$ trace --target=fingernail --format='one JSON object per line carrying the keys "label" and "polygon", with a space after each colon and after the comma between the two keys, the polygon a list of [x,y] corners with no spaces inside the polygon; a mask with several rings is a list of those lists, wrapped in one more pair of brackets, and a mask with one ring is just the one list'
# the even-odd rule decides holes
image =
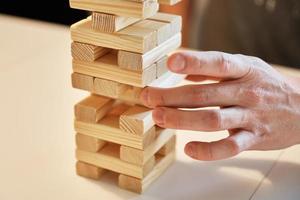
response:
{"label": "fingernail", "polygon": [[189,156],[193,158],[195,158],[195,150],[196,152],[195,146],[191,143],[190,143],[186,145],[185,149],[185,153]]}
{"label": "fingernail", "polygon": [[183,70],[184,70],[185,66],[186,66],[186,62],[185,57],[180,54],[175,54],[175,55],[171,57],[169,64],[169,66],[172,71],[179,72]]}
{"label": "fingernail", "polygon": [[164,110],[161,108],[157,108],[155,109],[154,109],[152,114],[153,116],[153,118],[155,122],[157,125],[162,126],[164,125]]}
{"label": "fingernail", "polygon": [[145,88],[142,92],[140,96],[141,101],[147,106],[149,106],[149,101],[148,103],[149,99],[149,92],[148,88]]}

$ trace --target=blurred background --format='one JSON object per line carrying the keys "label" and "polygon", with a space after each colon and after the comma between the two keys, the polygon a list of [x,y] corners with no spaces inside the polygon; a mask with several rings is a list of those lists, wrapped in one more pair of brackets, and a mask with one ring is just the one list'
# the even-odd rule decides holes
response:
{"label": "blurred background", "polygon": [[[300,0],[204,0],[182,0],[182,2],[175,6],[160,6],[162,11],[179,14],[183,16],[183,46],[196,49],[222,51],[230,53],[240,53],[259,57],[271,63],[293,67],[300,67]],[[35,1],[31,0],[0,0],[0,13],[4,13],[8,14],[69,25],[79,20],[88,15],[86,12],[72,9],[69,9],[68,0]]]}

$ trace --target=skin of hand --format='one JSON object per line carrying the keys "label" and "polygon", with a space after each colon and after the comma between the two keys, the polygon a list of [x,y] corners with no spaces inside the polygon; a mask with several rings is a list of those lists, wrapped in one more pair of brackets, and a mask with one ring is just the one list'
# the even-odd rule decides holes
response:
{"label": "skin of hand", "polygon": [[[199,84],[185,85],[174,88],[161,89],[148,87],[143,90],[140,97],[145,106],[153,108],[153,119],[158,126],[165,128],[201,131],[212,131],[229,130],[229,136],[221,140],[208,143],[197,141],[189,142],[185,147],[185,153],[194,159],[207,161],[225,159],[236,155],[243,151],[250,150],[272,150],[285,148],[300,143],[300,82],[298,78],[285,77],[259,58],[241,55],[235,55],[218,52],[181,51],[174,54],[168,59],[168,68],[173,72],[187,75],[187,79]],[[204,80],[217,80],[210,84],[200,84]],[[220,107],[200,110],[204,107]]]}

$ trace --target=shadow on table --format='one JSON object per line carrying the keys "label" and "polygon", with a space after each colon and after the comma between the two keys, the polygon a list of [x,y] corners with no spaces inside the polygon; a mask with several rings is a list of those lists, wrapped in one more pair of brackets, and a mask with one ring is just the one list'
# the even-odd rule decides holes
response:
{"label": "shadow on table", "polygon": [[[167,172],[162,175],[143,195],[138,195],[118,188],[117,185],[117,174],[111,173],[104,175],[101,182],[92,181],[124,199],[137,199],[148,200],[153,199],[180,200],[185,199],[189,200],[210,199],[238,199],[240,200],[249,198],[257,186],[262,178],[271,168],[274,164],[275,160],[238,159],[238,158],[221,161],[211,162],[192,162],[188,163],[177,161],[169,168]],[[293,163],[280,161],[284,167],[283,171],[292,172],[300,172],[300,167],[300,165]],[[273,180],[268,180],[270,183],[270,187],[276,187],[277,182],[273,182]],[[300,173],[299,174],[298,180],[300,180]],[[112,187],[112,184],[116,185]]]}

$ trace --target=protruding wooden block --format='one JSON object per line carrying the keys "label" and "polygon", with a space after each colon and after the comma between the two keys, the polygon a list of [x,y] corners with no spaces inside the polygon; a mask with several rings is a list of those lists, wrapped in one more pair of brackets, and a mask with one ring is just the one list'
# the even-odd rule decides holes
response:
{"label": "protruding wooden block", "polygon": [[102,79],[110,80],[121,83],[138,87],[143,87],[153,82],[156,78],[156,64],[151,65],[143,71],[133,71],[120,68],[117,64],[117,55],[113,54],[114,53],[110,53],[93,62],[73,60],[73,72],[79,73]]}
{"label": "protruding wooden block", "polygon": [[172,32],[172,34],[176,34],[180,32],[182,29],[182,17],[178,15],[169,14],[167,13],[162,13],[160,12],[155,15],[149,18],[149,19],[162,22],[169,23],[170,23],[171,28]]}
{"label": "protruding wooden block", "polygon": [[130,17],[118,16],[110,14],[95,12],[93,12],[92,17],[92,28],[102,32],[111,33],[116,32],[130,25],[139,21],[141,19]]}
{"label": "protruding wooden block", "polygon": [[70,0],[70,7],[73,8],[85,10],[94,11],[112,14],[120,16],[126,16],[138,18],[147,18],[154,15],[158,10],[159,5],[156,1],[150,0],[146,0],[137,2],[135,1],[113,0],[100,0],[102,1],[96,0]]}
{"label": "protruding wooden block", "polygon": [[90,164],[85,163],[80,161],[77,161],[76,166],[76,171],[77,175],[97,180],[101,178],[102,174],[106,171],[105,170]]}
{"label": "protruding wooden block", "polygon": [[156,162],[156,164],[151,172],[144,178],[143,179],[130,176],[122,174],[119,175],[119,179],[118,183],[121,188],[129,190],[138,193],[143,193],[149,186],[151,184],[159,177],[163,174],[165,170],[169,167],[174,160],[175,156],[175,152],[171,152],[171,153],[164,157],[159,157]]}
{"label": "protruding wooden block", "polygon": [[121,160],[123,160],[127,162],[139,165],[143,165],[145,163],[154,155],[165,145],[170,142],[171,142],[172,138],[175,137],[175,132],[174,130],[166,129],[160,129],[157,137],[155,141],[148,146],[145,150],[141,150],[126,146],[121,146],[120,151],[120,156]]}
{"label": "protruding wooden block", "polygon": [[113,98],[117,98],[128,89],[131,87],[128,85],[122,84],[118,82],[97,78],[95,78],[94,83],[94,92],[97,94]]}
{"label": "protruding wooden block", "polygon": [[156,67],[157,67],[156,71],[157,75],[156,75],[158,79],[160,77],[167,72],[168,72],[168,65],[167,67],[168,56],[166,56],[162,58],[157,62]]}
{"label": "protruding wooden block", "polygon": [[123,51],[119,51],[118,54],[118,65],[122,68],[133,70],[141,71],[155,63],[173,51],[180,47],[181,43],[181,34],[179,33],[166,41],[152,50],[144,54],[135,53],[133,52]]}
{"label": "protruding wooden block", "polygon": [[99,152],[95,153],[91,152],[83,151],[79,149],[76,150],[76,158],[80,161],[96,166],[102,168],[107,169],[111,171],[119,173],[124,174],[138,178],[143,178],[149,174],[152,170],[155,164],[155,158],[149,159],[149,161],[142,166],[136,165],[123,161],[119,158],[119,152],[120,146],[112,143],[105,145]]}
{"label": "protruding wooden block", "polygon": [[174,135],[161,149],[156,153],[163,156],[165,156],[174,151],[175,150],[176,142],[176,136]]}
{"label": "protruding wooden block", "polygon": [[99,120],[101,119],[109,112],[113,105],[114,101],[113,99],[108,98],[100,96],[93,95],[86,98],[77,104],[75,106],[75,115],[76,119],[82,121],[86,122],[95,123]]}
{"label": "protruding wooden block", "polygon": [[119,31],[115,33],[107,33],[101,32],[92,28],[92,20],[89,18],[80,21],[76,23],[71,26],[71,37],[73,41],[90,44],[97,46],[105,47],[113,49],[122,50],[140,53],[145,53],[154,48],[155,48],[157,43],[156,38],[157,34],[155,30],[142,27],[139,27],[134,24]]}
{"label": "protruding wooden block", "polygon": [[71,50],[73,59],[78,60],[90,61],[94,61],[99,58],[108,53],[112,50],[107,48],[106,48],[89,44],[82,43],[78,42],[72,42],[71,46]]}
{"label": "protruding wooden block", "polygon": [[90,76],[82,74],[76,73],[72,73],[71,80],[72,78],[72,87],[75,88],[84,90],[89,91],[93,91],[94,83],[94,78]]}
{"label": "protruding wooden block", "polygon": [[172,5],[174,5],[182,1],[180,0],[158,0],[159,4]]}
{"label": "protruding wooden block", "polygon": [[143,106],[139,106],[137,105],[130,108],[124,113],[120,116],[120,128],[126,132],[138,135],[142,135],[147,132],[150,128],[154,126],[155,124],[152,118],[152,110]]}
{"label": "protruding wooden block", "polygon": [[78,133],[76,135],[76,142],[77,148],[86,151],[93,152],[97,152],[102,148],[103,148],[106,143],[105,141],[89,136]]}

